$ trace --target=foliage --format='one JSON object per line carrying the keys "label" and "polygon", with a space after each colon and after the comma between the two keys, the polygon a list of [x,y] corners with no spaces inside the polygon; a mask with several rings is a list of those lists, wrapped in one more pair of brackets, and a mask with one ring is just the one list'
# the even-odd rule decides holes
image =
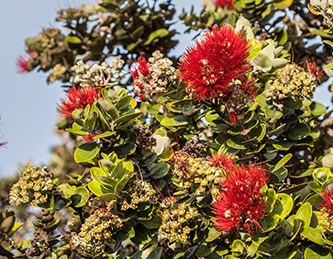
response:
{"label": "foliage", "polygon": [[[60,117],[57,123],[57,131],[67,142],[54,148],[49,168],[27,165],[17,180],[3,180],[1,185],[11,189],[1,193],[3,211],[0,215],[0,253],[10,258],[267,258],[333,258],[333,180],[332,117],[324,105],[312,99],[317,87],[322,87],[332,74],[332,7],[328,2],[291,0],[275,1],[245,0],[206,2],[200,14],[184,9],[176,21],[175,8],[171,1],[103,0],[96,4],[59,10],[57,19],[66,29],[45,28],[39,35],[26,40],[27,58],[19,57],[18,64],[20,72],[39,70],[49,73],[48,82],[61,81],[69,88],[58,109]],[[169,52],[177,43],[175,22],[185,23],[185,33],[195,31],[199,36],[198,41],[179,57],[171,57]],[[16,221],[21,221],[25,214],[34,227]],[[35,218],[25,213],[34,205]],[[33,233],[30,239],[21,239],[23,233]]]}

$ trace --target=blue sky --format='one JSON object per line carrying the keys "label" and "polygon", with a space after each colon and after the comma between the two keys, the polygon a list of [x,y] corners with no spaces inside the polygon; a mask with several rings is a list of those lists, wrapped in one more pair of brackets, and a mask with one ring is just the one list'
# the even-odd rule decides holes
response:
{"label": "blue sky", "polygon": [[[3,11],[0,17],[0,24],[2,24],[0,47],[0,81],[0,132],[1,140],[9,142],[5,148],[0,148],[0,178],[14,174],[17,170],[19,164],[24,164],[28,162],[32,162],[40,165],[47,164],[50,157],[50,147],[55,144],[61,141],[54,133],[55,122],[57,118],[56,107],[64,93],[58,83],[46,85],[46,74],[34,72],[26,74],[18,74],[16,67],[16,60],[18,56],[24,54],[24,42],[25,38],[37,35],[43,28],[53,26],[59,26],[53,21],[57,11],[60,7],[79,6],[84,3],[94,3],[94,0],[63,0],[54,1],[36,0],[30,1],[16,0],[2,2]],[[191,38],[187,35],[178,49],[177,52],[183,52],[187,44],[191,42]],[[189,7],[189,0],[176,0],[179,12],[183,6]],[[195,0],[196,7],[200,7],[200,0]]]}
{"label": "blue sky", "polygon": [[[24,164],[28,162],[33,162],[39,165],[47,164],[50,157],[50,147],[61,141],[54,133],[55,122],[57,118],[56,106],[63,94],[59,84],[46,85],[46,74],[34,72],[26,74],[17,74],[16,60],[19,55],[24,53],[24,40],[39,33],[43,27],[55,26],[54,18],[59,7],[78,6],[84,3],[94,3],[93,0],[62,0],[55,1],[35,0],[31,1],[15,0],[2,2],[3,11],[0,17],[1,30],[0,53],[1,60],[0,65],[0,135],[3,141],[9,142],[5,148],[0,148],[0,177],[10,176],[16,172],[19,164]],[[327,89],[323,87],[316,92],[316,99],[329,105],[331,94],[327,94]],[[180,53],[184,51],[187,45],[191,43],[191,37],[180,35],[181,43],[175,52]],[[182,7],[188,8],[190,3],[195,2],[196,7],[200,8],[200,1],[175,0],[180,12]]]}

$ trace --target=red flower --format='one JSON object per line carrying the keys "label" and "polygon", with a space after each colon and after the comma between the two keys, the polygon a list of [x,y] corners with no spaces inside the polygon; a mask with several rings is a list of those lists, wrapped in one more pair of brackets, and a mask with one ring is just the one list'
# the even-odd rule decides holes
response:
{"label": "red flower", "polygon": [[318,81],[320,81],[322,74],[322,70],[319,68],[317,66],[314,60],[313,59],[311,60],[306,60],[305,63],[306,71],[313,75]]}
{"label": "red flower", "polygon": [[229,119],[231,123],[235,128],[237,120],[237,115],[236,113],[232,108],[229,112]]}
{"label": "red flower", "polygon": [[214,4],[217,6],[227,6],[231,9],[235,8],[234,7],[233,2],[233,0],[215,0]]}
{"label": "red flower", "polygon": [[147,77],[149,73],[149,64],[145,58],[146,57],[140,56],[138,59],[137,69],[133,71],[132,72],[132,78],[135,79],[138,77],[138,73],[140,72],[140,73],[143,77]]}
{"label": "red flower", "polygon": [[233,157],[230,155],[226,153],[221,153],[212,157],[210,161],[212,162],[213,167],[217,167],[222,168],[227,171],[231,170],[235,167],[235,163]]}
{"label": "red flower", "polygon": [[323,208],[324,212],[329,213],[327,214],[332,214],[333,210],[333,186],[331,185],[329,185],[324,191],[321,196],[322,196],[323,202],[322,201],[321,205]]}
{"label": "red flower", "polygon": [[75,110],[80,108],[83,109],[89,104],[90,105],[94,103],[96,99],[100,98],[100,92],[93,87],[76,88],[74,85],[68,92],[65,99],[62,99],[62,103],[58,109],[58,110],[63,116],[67,117],[71,117],[71,113]]}
{"label": "red flower", "polygon": [[25,73],[30,71],[30,65],[29,60],[23,57],[24,56],[19,56],[16,63],[17,68],[19,73]]}
{"label": "red flower", "polygon": [[87,135],[81,137],[87,142],[93,142],[94,140],[94,138],[95,134],[91,134]]}
{"label": "red flower", "polygon": [[261,192],[261,188],[266,185],[267,181],[268,181],[265,169],[250,164],[248,169],[243,166],[236,166],[228,169],[230,170],[225,178],[221,182],[222,189],[213,206],[212,210],[215,215],[215,225],[217,229],[223,232],[228,232],[234,229],[238,230],[243,229],[248,233],[251,234],[255,228],[260,227],[258,221],[263,218],[265,211],[265,200]]}
{"label": "red flower", "polygon": [[204,38],[201,42],[197,42],[195,46],[189,49],[180,59],[180,76],[184,81],[188,83],[188,88],[198,100],[211,100],[215,98],[222,98],[224,101],[228,99],[233,87],[233,80],[238,79],[242,82],[248,78],[244,75],[251,69],[247,60],[249,48],[245,36],[242,36],[240,32],[235,32],[231,26],[225,25],[219,29],[215,26],[212,30],[205,33]]}

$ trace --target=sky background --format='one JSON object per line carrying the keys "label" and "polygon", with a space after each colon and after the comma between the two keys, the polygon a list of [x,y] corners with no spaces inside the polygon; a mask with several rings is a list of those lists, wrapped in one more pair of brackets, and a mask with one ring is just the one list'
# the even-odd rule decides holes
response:
{"label": "sky background", "polygon": [[[46,85],[46,74],[34,72],[26,74],[17,74],[16,61],[18,56],[24,54],[24,42],[25,38],[37,35],[43,28],[60,26],[54,22],[57,10],[62,7],[77,7],[84,3],[94,3],[94,0],[71,0],[57,1],[35,0],[31,1],[19,0],[12,0],[2,2],[2,13],[0,17],[1,30],[0,53],[1,60],[0,65],[0,132],[1,140],[8,142],[5,148],[0,148],[0,178],[16,174],[19,164],[31,162],[41,165],[48,163],[50,156],[50,147],[61,141],[54,133],[55,123],[58,116],[56,111],[57,105],[64,94],[59,83]],[[315,99],[329,105],[331,96],[328,92],[326,87],[322,87],[316,91]],[[181,42],[174,52],[181,54],[192,41],[190,35],[177,35]],[[196,9],[200,9],[200,1],[174,0],[179,12],[184,7],[188,10],[191,2],[195,4]]]}
{"label": "sky background", "polygon": [[[17,74],[16,62],[18,55],[25,55],[24,40],[28,37],[36,36],[43,28],[61,26],[54,21],[58,8],[77,7],[84,3],[95,3],[95,0],[59,0],[55,1],[37,0],[30,1],[20,0],[12,0],[2,2],[2,10],[4,10],[0,16],[1,31],[0,50],[0,90],[0,141],[8,142],[5,148],[0,148],[0,177],[12,176],[18,169],[18,165],[32,162],[41,165],[48,163],[50,156],[50,147],[61,141],[54,133],[56,120],[58,116],[56,108],[64,94],[59,83],[47,85],[46,80],[46,74],[35,72],[24,74]],[[191,42],[191,37],[179,35],[181,43],[174,52],[182,53]],[[191,1],[187,0],[175,0],[179,13],[184,6],[187,10]],[[199,0],[194,0],[195,8],[199,9],[201,5]]]}

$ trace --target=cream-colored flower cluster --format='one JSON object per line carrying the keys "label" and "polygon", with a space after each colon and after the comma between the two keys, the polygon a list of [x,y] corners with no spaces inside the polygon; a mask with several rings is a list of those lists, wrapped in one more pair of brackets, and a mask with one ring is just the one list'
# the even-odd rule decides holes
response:
{"label": "cream-colored flower cluster", "polygon": [[213,167],[211,162],[204,158],[200,157],[196,158],[190,157],[186,157],[180,154],[179,156],[176,156],[176,162],[175,167],[173,171],[173,177],[172,179],[175,185],[181,190],[185,190],[198,196],[202,196],[207,195],[210,191],[213,196],[219,193],[218,184],[223,176],[223,169],[218,167]]}
{"label": "cream-colored flower cluster", "polygon": [[81,60],[77,62],[77,64],[73,67],[73,71],[75,75],[74,80],[74,84],[81,87],[94,86],[96,87],[101,86],[105,86],[113,80],[118,81],[124,77],[124,73],[120,71],[124,65],[124,61],[118,58],[115,58],[111,61],[111,65],[104,61],[101,65],[95,64],[91,65],[85,63]]}
{"label": "cream-colored flower cluster", "polygon": [[73,248],[80,248],[85,253],[92,255],[97,255],[102,254],[105,248],[106,243],[110,243],[113,239],[114,234],[117,230],[123,226],[121,219],[110,211],[113,205],[110,202],[107,206],[100,208],[96,210],[87,218],[85,222],[82,226],[79,233],[72,236],[71,244]]}
{"label": "cream-colored flower cluster", "polygon": [[162,243],[166,241],[170,243],[180,243],[185,244],[188,240],[188,236],[191,231],[191,224],[195,219],[198,215],[197,209],[186,203],[177,203],[177,200],[173,197],[168,197],[163,200],[161,205],[162,211],[162,223],[158,231],[158,240]]}
{"label": "cream-colored flower cluster", "polygon": [[291,98],[297,100],[304,98],[311,99],[316,88],[318,84],[318,82],[315,75],[305,71],[303,68],[293,63],[287,65],[280,69],[277,73],[277,78],[274,80],[270,80],[267,82],[268,88],[266,93],[267,97],[272,98],[274,102],[278,102],[283,100],[287,98]]}
{"label": "cream-colored flower cluster", "polygon": [[153,202],[154,201],[154,197],[153,197],[156,192],[150,183],[147,182],[143,180],[135,180],[130,186],[128,191],[129,195],[126,200],[123,201],[121,206],[121,210],[135,209],[138,208],[139,203],[149,202]]}
{"label": "cream-colored flower cluster", "polygon": [[138,74],[134,78],[134,93],[139,96],[143,99],[147,99],[157,93],[164,93],[168,91],[166,87],[177,79],[176,69],[171,65],[173,64],[171,60],[167,58],[165,58],[161,52],[157,50],[152,55],[145,64],[148,71],[148,75],[143,75],[140,71],[140,69],[137,70]]}
{"label": "cream-colored flower cluster", "polygon": [[18,182],[13,185],[10,191],[9,196],[9,200],[10,204],[18,206],[30,203],[33,206],[40,206],[44,204],[48,201],[49,195],[51,195],[55,188],[55,184],[56,180],[53,179],[53,175],[45,167],[41,168],[37,166],[32,165],[28,165],[22,172]]}

